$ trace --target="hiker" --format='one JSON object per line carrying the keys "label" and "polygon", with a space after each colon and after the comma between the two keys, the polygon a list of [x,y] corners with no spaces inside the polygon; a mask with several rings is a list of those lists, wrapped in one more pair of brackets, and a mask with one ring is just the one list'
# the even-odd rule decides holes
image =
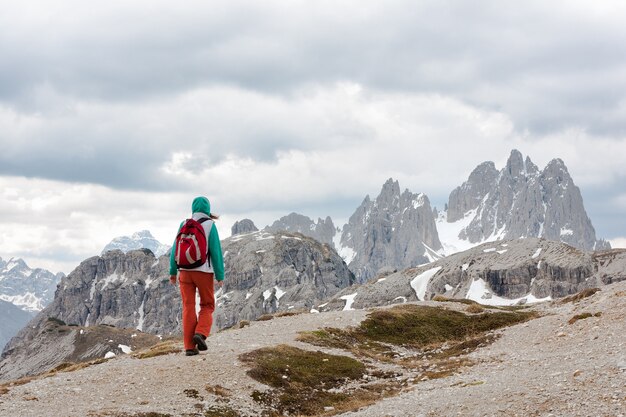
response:
{"label": "hiker", "polygon": [[[201,351],[207,350],[206,339],[210,334],[215,306],[214,291],[214,279],[217,280],[217,287],[221,289],[224,276],[224,266],[220,240],[215,222],[219,217],[211,213],[209,200],[205,197],[198,197],[193,200],[192,207],[192,217],[182,222],[171,250],[170,259],[170,282],[175,285],[178,277],[182,301],[183,334],[185,353],[188,356],[196,355]],[[196,313],[196,288],[200,297],[200,311]]]}

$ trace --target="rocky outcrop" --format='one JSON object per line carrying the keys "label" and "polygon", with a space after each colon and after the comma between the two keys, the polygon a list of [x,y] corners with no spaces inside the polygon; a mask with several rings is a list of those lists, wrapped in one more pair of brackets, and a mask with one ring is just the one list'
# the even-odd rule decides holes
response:
{"label": "rocky outcrop", "polygon": [[274,222],[271,226],[267,226],[264,230],[271,233],[274,232],[286,231],[292,233],[299,233],[317,240],[320,242],[333,246],[333,239],[337,231],[330,216],[323,220],[320,218],[315,222],[307,216],[295,213],[292,213]]}
{"label": "rocky outcrop", "polygon": [[453,190],[450,196],[445,221],[449,223],[459,222],[463,226],[459,231],[458,237],[472,244],[503,239],[513,239],[529,237],[538,237],[563,242],[583,250],[599,250],[611,248],[607,242],[596,238],[595,231],[585,211],[580,190],[574,183],[563,161],[559,159],[552,160],[542,171],[528,157],[524,160],[520,151],[513,150],[504,168],[498,172],[492,162],[487,162],[478,166],[463,185]]}
{"label": "rocky outcrop", "polygon": [[236,236],[225,240],[223,246],[227,267],[227,276],[222,291],[218,294],[216,319],[219,327],[228,327],[234,325],[237,321],[254,319],[265,313],[273,313],[280,310],[308,310],[317,303],[333,295],[354,283],[355,279],[345,263],[332,247],[300,234],[281,232],[273,234],[263,231],[243,236]]}
{"label": "rocky outcrop", "polygon": [[399,183],[390,178],[383,186],[380,194],[372,201],[368,195],[350,218],[348,224],[344,226],[339,244],[339,251],[345,258],[360,283],[382,271],[403,269],[432,261],[440,257],[438,253],[442,248],[436,228],[434,214],[427,196],[423,194],[415,194],[407,190],[401,193]]}
{"label": "rocky outcrop", "polygon": [[248,219],[243,219],[235,222],[231,228],[231,236],[242,234],[250,233],[258,231],[258,229],[255,225],[252,220]]}
{"label": "rocky outcrop", "polygon": [[410,268],[393,274],[381,275],[363,285],[349,288],[336,295],[323,309],[343,309],[346,305],[346,299],[353,299],[352,308],[364,308],[420,300],[428,300],[438,295],[454,298],[468,298],[483,304],[500,305],[511,305],[553,299],[573,294],[587,288],[599,287],[626,279],[626,250],[616,250],[585,252],[563,243],[542,239],[531,238],[487,243],[417,268]]}

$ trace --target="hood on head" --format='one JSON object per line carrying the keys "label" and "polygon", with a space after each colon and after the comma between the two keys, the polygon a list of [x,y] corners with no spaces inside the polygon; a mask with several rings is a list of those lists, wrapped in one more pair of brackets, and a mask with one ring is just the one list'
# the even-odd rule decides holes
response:
{"label": "hood on head", "polygon": [[198,212],[210,215],[210,204],[209,200],[205,197],[198,197],[193,200],[192,207],[192,213],[196,213]]}

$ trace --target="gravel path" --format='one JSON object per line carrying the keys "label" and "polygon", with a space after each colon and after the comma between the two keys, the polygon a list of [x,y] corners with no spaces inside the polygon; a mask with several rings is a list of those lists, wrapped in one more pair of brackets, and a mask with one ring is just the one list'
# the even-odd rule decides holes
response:
{"label": "gravel path", "polygon": [[[626,281],[606,287],[594,296],[574,304],[549,303],[538,307],[546,316],[504,330],[502,337],[493,344],[469,355],[477,364],[451,377],[417,383],[408,391],[346,416],[551,416],[626,416]],[[293,342],[298,332],[328,326],[341,328],[358,324],[367,313],[358,310],[294,316],[254,323],[243,329],[223,331],[210,337],[208,353],[193,357],[176,354],[141,360],[128,357],[119,357],[102,364],[13,387],[0,397],[0,416],[103,416],[118,413],[166,413],[177,416],[198,411],[197,404],[216,404],[217,397],[205,393],[204,386],[218,384],[232,391],[231,402],[244,415],[258,416],[259,410],[249,396],[253,390],[266,388],[245,375],[246,369],[237,359],[240,354],[261,347],[287,343],[319,349]],[[569,319],[584,312],[603,314],[568,324]],[[197,390],[203,399],[190,398],[184,390]]]}

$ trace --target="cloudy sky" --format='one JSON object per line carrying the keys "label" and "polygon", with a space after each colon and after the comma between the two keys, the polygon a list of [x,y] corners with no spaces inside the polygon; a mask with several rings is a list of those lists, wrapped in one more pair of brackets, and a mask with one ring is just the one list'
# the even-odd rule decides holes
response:
{"label": "cloudy sky", "polygon": [[207,195],[220,215],[220,234],[227,237],[234,221],[248,216],[260,227],[293,210],[315,218],[330,215],[340,223],[348,218],[366,194],[376,195],[387,177],[399,179],[401,187],[428,194],[433,204],[442,207],[452,189],[461,184],[480,161],[493,160],[500,169],[514,147],[542,167],[552,158],[563,158],[581,191],[598,236],[626,244],[626,4],[622,1],[531,0],[523,2],[491,1],[246,1],[23,1],[0,4],[0,258],[22,257],[30,264],[68,273],[84,258],[95,255],[114,237],[149,228],[159,240],[169,243],[195,195]]}

